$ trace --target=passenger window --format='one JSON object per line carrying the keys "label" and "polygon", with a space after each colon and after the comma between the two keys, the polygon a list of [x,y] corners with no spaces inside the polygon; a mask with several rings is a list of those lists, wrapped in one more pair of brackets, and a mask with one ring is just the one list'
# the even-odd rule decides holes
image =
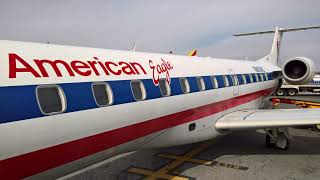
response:
{"label": "passenger window", "polygon": [[251,74],[249,74],[250,79],[250,83],[251,83],[255,82],[253,80],[253,75]]}
{"label": "passenger window", "polygon": [[198,87],[200,91],[201,91],[205,90],[205,85],[204,81],[202,77],[196,77]]}
{"label": "passenger window", "polygon": [[211,79],[214,90],[216,88],[218,88],[218,82],[215,76],[211,76]]}
{"label": "passenger window", "polygon": [[159,85],[162,96],[170,96],[171,92],[171,90],[169,85],[167,81],[165,80],[167,79],[160,79],[159,81]]}
{"label": "passenger window", "polygon": [[268,81],[269,79],[268,78],[268,74],[267,73],[263,74],[265,75],[265,80]]}
{"label": "passenger window", "polygon": [[257,82],[259,82],[260,81],[258,75],[259,74],[254,74]]}
{"label": "passenger window", "polygon": [[238,85],[238,79],[236,75],[232,75],[233,85],[236,86]]}
{"label": "passenger window", "polygon": [[99,82],[97,83],[93,83],[92,88],[93,93],[95,101],[98,106],[104,106],[111,105],[113,102],[113,96],[111,88],[108,83],[103,82]]}
{"label": "passenger window", "polygon": [[244,74],[241,75],[241,76],[243,80],[243,84],[247,84],[246,78]]}
{"label": "passenger window", "polygon": [[222,77],[223,77],[224,86],[227,87],[229,86],[229,82],[228,81],[227,76],[223,75]]}
{"label": "passenger window", "polygon": [[264,78],[263,72],[262,74],[261,72],[260,77],[261,81],[265,81]]}
{"label": "passenger window", "polygon": [[131,82],[131,87],[132,93],[136,101],[140,101],[145,99],[146,97],[146,91],[142,81],[138,80],[134,80],[132,81]]}
{"label": "passenger window", "polygon": [[53,85],[55,86],[49,85],[47,86],[45,85],[41,86],[38,86],[36,90],[37,99],[40,109],[43,114],[48,115],[60,113],[64,112],[66,109],[66,101],[63,90],[58,86]]}
{"label": "passenger window", "polygon": [[184,94],[185,93],[189,93],[190,91],[190,86],[188,80],[185,78],[181,78],[179,79],[181,88]]}

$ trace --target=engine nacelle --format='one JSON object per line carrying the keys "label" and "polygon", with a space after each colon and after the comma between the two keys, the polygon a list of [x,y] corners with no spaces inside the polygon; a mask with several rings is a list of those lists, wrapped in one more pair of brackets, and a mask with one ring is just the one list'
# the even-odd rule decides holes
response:
{"label": "engine nacelle", "polygon": [[305,57],[295,57],[288,59],[284,64],[282,70],[283,76],[286,82],[289,82],[287,83],[297,85],[300,84],[306,84],[313,80],[315,73],[315,66],[313,60],[310,59]]}

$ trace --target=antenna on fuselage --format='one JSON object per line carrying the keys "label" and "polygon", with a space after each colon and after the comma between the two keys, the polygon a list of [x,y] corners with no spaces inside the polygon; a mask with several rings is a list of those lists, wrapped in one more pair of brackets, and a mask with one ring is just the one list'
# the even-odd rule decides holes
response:
{"label": "antenna on fuselage", "polygon": [[136,51],[136,43],[135,40],[131,49],[131,51]]}

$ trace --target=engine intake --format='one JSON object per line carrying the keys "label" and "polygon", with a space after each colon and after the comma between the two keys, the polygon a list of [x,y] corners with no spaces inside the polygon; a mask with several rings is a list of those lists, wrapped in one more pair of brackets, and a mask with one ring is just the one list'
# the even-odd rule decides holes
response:
{"label": "engine intake", "polygon": [[296,84],[294,85],[301,84],[306,84],[310,82],[314,78],[315,72],[315,67],[313,62],[314,61],[310,59],[305,57],[293,57],[295,58],[291,58],[286,61],[283,66],[282,71],[285,81],[289,83],[290,84]]}

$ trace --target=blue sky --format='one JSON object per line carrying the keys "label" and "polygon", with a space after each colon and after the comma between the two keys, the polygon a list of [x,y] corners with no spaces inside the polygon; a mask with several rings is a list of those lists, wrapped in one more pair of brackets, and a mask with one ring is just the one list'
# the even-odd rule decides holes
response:
{"label": "blue sky", "polygon": [[[24,1],[12,0],[1,0],[0,19],[1,26],[0,39],[40,42],[50,42],[56,44],[60,44],[125,50],[130,48],[135,40],[137,44],[137,50],[166,53],[172,50],[177,54],[185,54],[193,48],[199,49],[199,56],[206,56],[242,59],[247,58],[253,60],[267,54],[271,47],[272,35],[266,35],[246,37],[232,37],[231,33],[240,32],[270,30],[277,26],[286,27],[292,27],[308,25],[320,25],[320,15],[319,11],[320,1],[314,0],[271,0],[267,1],[251,0],[244,0],[240,1],[232,0],[217,1],[213,0],[192,1],[184,0],[164,0],[160,1],[148,0],[127,1],[95,0],[86,1],[82,0],[57,0],[53,1],[47,0],[28,0]],[[290,57],[299,56],[306,56],[316,60],[316,64],[320,67],[320,30],[285,33],[283,40],[280,58],[282,62]]]}

